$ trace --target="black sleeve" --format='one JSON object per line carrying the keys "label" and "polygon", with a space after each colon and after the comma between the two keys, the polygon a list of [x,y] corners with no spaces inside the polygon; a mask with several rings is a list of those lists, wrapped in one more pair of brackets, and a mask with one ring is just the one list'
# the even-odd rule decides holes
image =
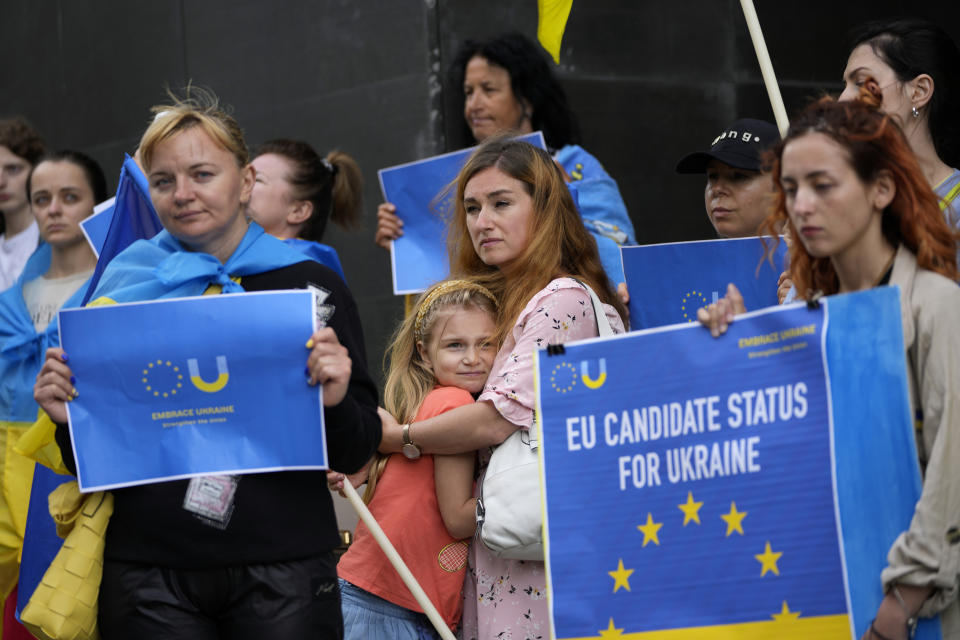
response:
{"label": "black sleeve", "polygon": [[353,473],[363,466],[375,452],[381,440],[381,423],[377,411],[378,395],[376,387],[366,368],[366,355],[359,313],[352,295],[342,279],[330,269],[315,262],[307,261],[274,271],[243,278],[241,283],[247,291],[303,288],[312,285],[330,293],[323,303],[332,307],[332,314],[326,322],[335,332],[340,343],[347,348],[352,362],[351,380],[345,397],[337,406],[325,407],[324,414],[328,454],[331,468],[346,473]]}
{"label": "black sleeve", "polygon": [[76,471],[75,458],[69,431],[69,427],[67,423],[55,423],[56,426],[55,437],[56,442],[61,452],[64,464],[71,474],[76,475]]}

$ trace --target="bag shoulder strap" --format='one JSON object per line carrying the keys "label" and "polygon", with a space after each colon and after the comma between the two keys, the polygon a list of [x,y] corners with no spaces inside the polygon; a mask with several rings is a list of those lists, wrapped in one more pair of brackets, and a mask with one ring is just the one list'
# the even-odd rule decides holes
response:
{"label": "bag shoulder strap", "polygon": [[581,280],[574,278],[578,283],[586,289],[590,296],[592,303],[598,330],[598,336],[603,337],[615,334],[607,319],[605,310],[602,303],[592,288]]}

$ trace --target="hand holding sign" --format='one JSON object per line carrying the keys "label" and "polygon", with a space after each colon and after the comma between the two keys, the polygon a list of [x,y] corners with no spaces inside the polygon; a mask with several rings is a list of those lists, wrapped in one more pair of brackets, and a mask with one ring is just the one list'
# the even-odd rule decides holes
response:
{"label": "hand holding sign", "polygon": [[67,413],[65,403],[76,397],[77,393],[72,381],[74,380],[71,370],[66,363],[67,357],[63,348],[47,348],[45,361],[38,375],[34,388],[34,398],[40,406],[55,423],[67,423]]}
{"label": "hand holding sign", "polygon": [[742,295],[734,284],[730,283],[727,288],[726,295],[715,302],[697,310],[697,320],[709,329],[714,338],[726,332],[728,325],[733,321],[734,316],[745,313],[746,309]]}
{"label": "hand holding sign", "polygon": [[314,385],[320,382],[323,386],[323,406],[334,406],[340,403],[346,394],[352,370],[352,362],[346,348],[341,345],[333,329],[326,327],[315,332],[307,342],[307,347],[312,349],[307,362],[307,370],[309,377],[308,384]]}
{"label": "hand holding sign", "polygon": [[379,246],[389,251],[391,246],[391,242],[403,235],[402,227],[403,223],[396,214],[396,206],[388,202],[384,202],[379,205],[377,211],[377,228],[375,236],[375,243]]}

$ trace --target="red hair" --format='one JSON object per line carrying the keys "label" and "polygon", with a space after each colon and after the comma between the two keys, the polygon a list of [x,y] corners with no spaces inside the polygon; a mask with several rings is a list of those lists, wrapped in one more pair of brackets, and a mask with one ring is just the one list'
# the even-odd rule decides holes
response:
{"label": "red hair", "polygon": [[[862,87],[858,99],[844,103],[827,96],[808,106],[791,125],[786,137],[770,151],[775,193],[773,211],[761,226],[760,233],[775,236],[781,224],[795,238],[800,238],[787,213],[785,192],[781,184],[781,160],[784,149],[790,142],[810,133],[823,133],[847,150],[850,164],[861,181],[871,184],[882,171],[890,174],[896,187],[895,197],[882,213],[882,230],[886,239],[894,246],[902,244],[916,255],[918,266],[940,274],[954,281],[958,280],[956,256],[958,237],[945,220],[937,197],[926,180],[915,156],[901,130],[889,116],[879,111],[880,91],[872,79]],[[839,281],[829,256],[817,258],[810,255],[800,241],[794,241],[789,248],[789,274],[801,297],[808,297],[814,292],[837,293]],[[768,251],[771,255],[779,240]]]}

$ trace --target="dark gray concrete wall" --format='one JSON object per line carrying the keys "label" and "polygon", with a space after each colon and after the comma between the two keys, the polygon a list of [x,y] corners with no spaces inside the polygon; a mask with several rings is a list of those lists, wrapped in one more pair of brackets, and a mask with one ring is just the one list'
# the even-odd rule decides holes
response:
{"label": "dark gray concrete wall", "polygon": [[[234,110],[252,145],[277,136],[302,138],[322,151],[336,147],[355,155],[365,172],[367,228],[349,235],[332,228],[326,240],[338,249],[362,314],[371,369],[378,373],[385,340],[402,312],[402,303],[391,295],[388,255],[371,243],[379,194],[376,169],[444,151],[461,125],[460,88],[442,85],[445,68],[460,40],[515,29],[535,38],[537,18],[535,0],[275,0],[163,0],[38,0],[4,3],[0,32],[2,114],[23,113],[42,130],[52,147],[76,147],[94,155],[112,177],[118,173],[123,152],[132,151],[150,118],[148,108],[164,99],[164,86],[181,87],[189,80],[213,89]],[[580,120],[584,144],[619,182],[642,243],[712,237],[702,204],[702,179],[673,174],[674,163],[686,152],[705,147],[728,121],[745,116],[773,119],[738,0],[574,0],[558,71]],[[939,20],[960,41],[960,5],[946,2],[874,0],[810,1],[755,0],[789,111],[794,111],[812,95],[839,87],[845,51],[842,37],[849,28],[868,19],[911,13]]]}

